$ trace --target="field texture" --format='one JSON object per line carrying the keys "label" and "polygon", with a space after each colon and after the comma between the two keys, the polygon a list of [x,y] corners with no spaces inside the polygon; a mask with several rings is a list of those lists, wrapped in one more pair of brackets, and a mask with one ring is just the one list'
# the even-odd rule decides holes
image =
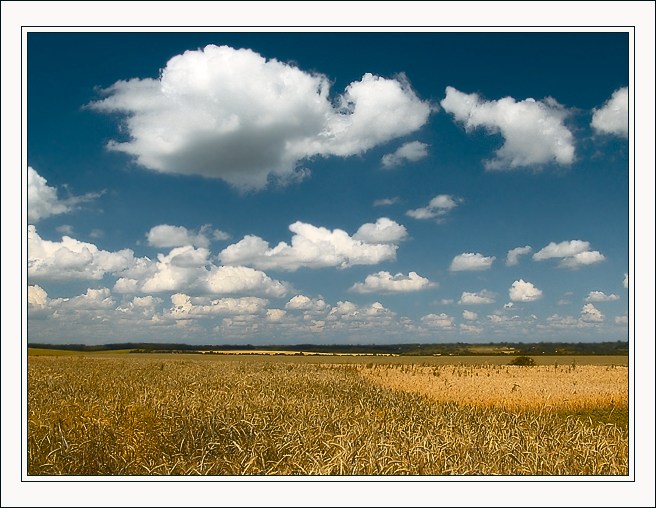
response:
{"label": "field texture", "polygon": [[28,364],[28,414],[27,465],[28,475],[552,475],[628,475],[628,413],[627,370],[625,366],[575,365],[523,367],[485,365],[403,364],[362,359],[348,362],[299,358],[180,355],[94,355],[30,356]]}

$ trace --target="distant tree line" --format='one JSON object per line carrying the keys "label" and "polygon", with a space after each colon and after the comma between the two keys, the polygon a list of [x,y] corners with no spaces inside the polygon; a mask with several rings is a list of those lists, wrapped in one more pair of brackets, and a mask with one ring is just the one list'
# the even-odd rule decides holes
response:
{"label": "distant tree line", "polygon": [[595,355],[628,355],[629,345],[627,341],[618,341],[614,342],[562,342],[514,343],[510,342],[481,344],[461,343],[423,343],[401,344],[367,344],[355,345],[333,344],[256,345],[244,344],[218,345],[195,345],[180,343],[165,344],[161,343],[136,343],[132,342],[95,345],[71,344],[52,344],[28,343],[28,347],[33,348],[66,350],[88,352],[126,350],[142,353],[167,352],[189,353],[216,350],[228,351],[235,350],[255,352],[259,350],[300,351],[319,353],[386,354],[425,356],[438,355]]}

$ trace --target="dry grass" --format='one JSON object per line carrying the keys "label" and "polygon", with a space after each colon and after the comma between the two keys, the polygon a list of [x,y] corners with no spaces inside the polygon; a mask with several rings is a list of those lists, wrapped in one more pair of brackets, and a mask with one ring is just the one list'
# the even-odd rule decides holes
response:
{"label": "dry grass", "polygon": [[[628,474],[628,436],[626,426],[603,423],[543,409],[508,409],[468,403],[439,401],[424,395],[384,386],[387,369],[398,377],[412,376],[411,372],[395,373],[396,368],[306,363],[277,359],[184,356],[164,358],[141,356],[74,356],[31,356],[28,365],[28,475],[624,475]],[[492,378],[492,372],[478,383],[483,391]],[[415,376],[430,376],[418,366]]]}

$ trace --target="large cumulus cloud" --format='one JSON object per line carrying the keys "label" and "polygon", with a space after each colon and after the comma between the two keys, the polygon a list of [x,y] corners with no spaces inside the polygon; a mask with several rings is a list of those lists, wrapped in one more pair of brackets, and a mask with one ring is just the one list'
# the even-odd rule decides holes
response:
{"label": "large cumulus cloud", "polygon": [[251,50],[209,45],[202,49],[188,51],[169,60],[158,79],[133,79],[116,82],[104,91],[106,97],[90,104],[91,108],[102,112],[123,114],[128,140],[110,142],[108,148],[130,154],[140,166],[163,173],[190,174],[222,179],[240,189],[262,189],[272,177],[284,182],[303,176],[302,162],[313,156],[349,156],[362,153],[381,143],[414,132],[426,122],[432,107],[417,97],[403,76],[391,79],[368,74],[347,86],[343,94],[333,98],[329,96],[330,82],[326,76],[304,71],[290,64],[266,58]]}

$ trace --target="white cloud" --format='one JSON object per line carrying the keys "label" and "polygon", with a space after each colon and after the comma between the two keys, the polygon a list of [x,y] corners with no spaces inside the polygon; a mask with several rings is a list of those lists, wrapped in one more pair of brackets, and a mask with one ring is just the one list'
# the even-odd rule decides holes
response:
{"label": "white cloud", "polygon": [[615,294],[606,295],[604,292],[598,291],[591,291],[588,295],[585,300],[587,302],[606,302],[619,300],[619,296]]}
{"label": "white cloud", "polygon": [[546,319],[546,320],[549,327],[558,328],[580,328],[588,325],[580,319],[577,319],[571,316],[561,316],[558,314],[554,314]]}
{"label": "white cloud", "polygon": [[403,164],[407,162],[415,162],[425,158],[428,154],[428,145],[418,141],[413,141],[404,144],[395,151],[395,152],[387,154],[382,157],[382,164],[384,168],[392,168]]}
{"label": "white cloud", "polygon": [[450,271],[480,271],[489,269],[496,258],[494,256],[486,257],[479,253],[463,253],[454,257],[450,266]]}
{"label": "white cloud", "polygon": [[395,313],[385,307],[379,302],[375,302],[368,306],[360,306],[348,301],[338,301],[336,305],[332,307],[326,318],[326,327],[335,330],[339,330],[348,329],[353,331],[372,328],[379,329],[383,328],[389,330],[394,323]]}
{"label": "white cloud", "polygon": [[68,212],[71,208],[57,198],[57,190],[47,185],[47,180],[38,174],[32,167],[28,167],[27,184],[28,222],[33,223],[47,217]]}
{"label": "white cloud", "polygon": [[[263,272],[246,266],[216,266],[210,260],[209,250],[203,247],[197,248],[189,245],[172,249],[168,254],[159,253],[155,262],[145,258],[135,259],[120,271],[114,270],[121,276],[115,281],[114,292],[126,294],[137,293],[153,293],[191,291],[200,294],[255,294],[276,297],[284,297],[290,289],[288,284],[271,278]],[[67,272],[62,272],[61,278],[65,278]],[[107,253],[105,257],[109,257],[113,253]]]}
{"label": "white cloud", "polygon": [[477,319],[478,319],[478,314],[475,312],[470,311],[468,310],[464,310],[462,315],[465,320],[473,321]]}
{"label": "white cloud", "polygon": [[228,238],[227,234],[219,230],[212,231],[209,225],[203,225],[197,233],[182,226],[176,226],[165,224],[152,227],[146,236],[149,245],[160,248],[178,247],[190,245],[201,247],[209,247],[210,241],[207,235],[209,232],[213,238],[219,240],[223,240]]}
{"label": "white cloud", "polygon": [[496,325],[505,324],[509,323],[512,320],[508,316],[500,314],[492,314],[487,316],[490,322]]}
{"label": "white cloud", "polygon": [[70,225],[63,224],[55,228],[56,231],[63,234],[70,236],[73,234],[74,230],[72,226]]}
{"label": "white cloud", "polygon": [[573,135],[564,124],[569,112],[553,98],[548,98],[538,101],[530,98],[517,102],[513,97],[506,97],[499,100],[486,101],[477,94],[467,94],[448,86],[446,90],[446,95],[441,104],[445,111],[452,114],[457,122],[462,123],[468,132],[481,127],[491,134],[501,134],[505,140],[503,146],[496,151],[496,158],[484,162],[488,170],[508,170],[523,167],[539,166],[554,162],[561,165],[569,165],[574,161],[575,151]]}
{"label": "white cloud", "polygon": [[576,269],[580,267],[598,263],[606,260],[605,256],[598,251],[590,251],[590,242],[577,240],[559,242],[558,244],[551,242],[532,256],[535,261],[541,261],[553,258],[562,258],[558,266],[562,268],[567,268]]}
{"label": "white cloud", "polygon": [[628,315],[624,314],[626,315],[616,316],[614,319],[615,324],[621,325],[625,325],[628,324]]}
{"label": "white cloud", "polygon": [[451,330],[455,328],[453,318],[448,315],[444,313],[438,314],[430,314],[426,315],[421,318],[422,323],[427,326],[447,330]]}
{"label": "white cloud", "polygon": [[70,196],[65,199],[59,199],[57,195],[57,189],[47,185],[47,180],[41,176],[30,166],[28,166],[27,181],[27,221],[32,224],[48,217],[71,212],[80,204],[94,199],[101,194],[95,193],[91,193],[80,196]]}
{"label": "white cloud", "polygon": [[601,262],[605,260],[605,256],[598,251],[587,251],[576,254],[573,256],[565,258],[559,263],[558,267],[575,269]]}
{"label": "white cloud", "polygon": [[151,319],[156,313],[159,306],[162,302],[161,298],[154,297],[151,295],[141,297],[135,296],[118,307],[117,306],[117,311],[124,315],[121,317],[132,316],[144,319]]}
{"label": "white cloud", "polygon": [[108,288],[101,288],[97,289],[89,288],[84,294],[66,300],[66,307],[81,310],[92,310],[113,309],[115,306],[115,302]]}
{"label": "white cloud", "polygon": [[294,310],[317,311],[321,311],[325,310],[329,307],[323,299],[313,299],[308,297],[304,295],[296,295],[290,299],[288,303],[285,305],[286,309]]}
{"label": "white cloud", "polygon": [[406,215],[419,220],[432,219],[437,219],[437,222],[443,222],[444,218],[456,207],[464,201],[462,198],[456,197],[449,195],[438,195],[432,199],[426,207],[406,211]]}
{"label": "white cloud", "polygon": [[461,333],[470,334],[480,334],[483,332],[483,328],[479,326],[475,325],[467,324],[463,323],[459,325],[459,329]]}
{"label": "white cloud", "polygon": [[495,303],[495,295],[491,292],[487,290],[483,290],[479,292],[463,292],[460,299],[458,303],[462,305],[467,305],[490,304]]}
{"label": "white cloud", "polygon": [[80,279],[99,280],[107,273],[118,274],[126,270],[135,263],[133,251],[129,249],[125,249],[115,252],[111,252],[98,249],[94,244],[82,242],[68,236],[63,236],[61,242],[54,242],[42,239],[37,232],[35,226],[29,224],[27,237],[28,263],[28,277],[41,280],[61,280]]}
{"label": "white cloud", "polygon": [[629,125],[628,106],[628,88],[624,87],[615,91],[612,95],[601,108],[595,108],[592,117],[591,126],[600,133],[605,134],[611,134],[626,138],[628,138]]}
{"label": "white cloud", "polygon": [[173,248],[168,255],[160,253],[157,257],[157,261],[154,265],[154,269],[138,282],[140,291],[148,293],[155,292],[179,291],[185,288],[192,288],[199,289],[199,282],[207,272],[206,266],[209,262],[209,251],[204,248],[195,249],[191,246]]}
{"label": "white cloud", "polygon": [[347,315],[355,315],[358,310],[358,306],[353,303],[349,301],[338,301],[336,305],[331,309],[330,314],[333,315],[338,315],[342,316]]}
{"label": "white cloud", "polygon": [[224,241],[230,239],[230,235],[227,233],[223,231],[216,229],[212,232],[212,236],[214,240],[219,241]]}
{"label": "white cloud", "polygon": [[361,236],[380,239],[375,243],[370,243],[350,237],[345,231],[339,229],[331,230],[300,222],[296,222],[288,227],[293,234],[290,245],[282,241],[272,249],[267,242],[261,238],[253,235],[247,235],[240,241],[227,247],[218,254],[222,263],[230,265],[237,264],[257,267],[263,269],[274,269],[294,271],[302,267],[307,268],[338,267],[344,268],[354,265],[369,265],[395,259],[398,246],[390,242],[392,238],[400,239],[401,234],[405,232],[405,228],[391,221],[381,223],[380,219],[376,224],[368,224],[363,233],[359,230]]}
{"label": "white cloud", "polygon": [[268,309],[266,313],[266,319],[269,321],[274,322],[278,322],[282,321],[286,314],[286,311],[281,309]]}
{"label": "white cloud", "polygon": [[404,293],[424,290],[436,286],[436,284],[421,276],[414,272],[410,272],[407,276],[401,273],[393,275],[386,271],[382,271],[375,274],[368,275],[364,282],[356,283],[349,290],[358,293]]}
{"label": "white cloud", "polygon": [[360,241],[371,244],[394,244],[407,239],[407,231],[405,227],[386,217],[381,217],[374,223],[369,223],[363,224],[353,236],[354,240]]}
{"label": "white cloud", "polygon": [[230,316],[255,315],[262,314],[265,310],[268,300],[250,296],[238,298],[222,298],[213,300],[195,299],[184,293],[177,293],[171,296],[172,307],[168,311],[167,316],[178,320],[182,320],[215,315]]}
{"label": "white cloud", "polygon": [[542,291],[537,288],[530,282],[526,282],[522,279],[514,281],[509,291],[509,296],[512,302],[530,302],[538,300],[542,297]]}
{"label": "white cloud", "polygon": [[625,273],[624,276],[623,283],[623,287],[628,289],[629,286],[628,273]]}
{"label": "white cloud", "polygon": [[533,255],[533,260],[540,261],[552,258],[561,258],[570,257],[582,252],[588,251],[590,247],[590,243],[586,241],[576,240],[571,240],[558,243],[552,242]]}
{"label": "white cloud", "polygon": [[207,278],[207,287],[210,292],[223,294],[244,293],[255,293],[273,297],[283,297],[289,292],[289,288],[287,284],[271,278],[263,272],[252,268],[241,266],[221,266],[212,268]]}
{"label": "white cloud", "polygon": [[119,81],[104,91],[106,97],[89,105],[93,109],[108,113],[118,112],[125,115],[124,124],[131,138],[125,142],[111,142],[108,148],[130,154],[143,167],[159,172],[193,174],[222,179],[241,189],[262,189],[270,177],[285,181],[297,179],[302,161],[313,156],[347,156],[360,154],[384,142],[417,131],[427,120],[432,107],[417,97],[403,75],[391,80],[365,73],[360,81],[351,83],[341,96],[329,97],[330,81],[325,75],[303,71],[296,67],[273,59],[268,60],[252,50],[210,45],[204,48],[175,56],[168,61],[159,79],[134,79]]}
{"label": "white cloud", "polygon": [[519,262],[519,256],[528,254],[532,251],[532,247],[527,245],[527,246],[515,248],[508,251],[506,261],[506,266],[516,266]]}
{"label": "white cloud", "polygon": [[47,293],[44,289],[37,285],[29,285],[27,289],[27,301],[28,305],[34,308],[38,309],[42,309],[46,307],[48,302],[48,297]]}
{"label": "white cloud", "polygon": [[378,199],[374,201],[373,206],[377,207],[386,206],[390,206],[399,202],[399,197],[395,197],[391,198],[384,198]]}
{"label": "white cloud", "polygon": [[139,291],[139,281],[136,279],[121,277],[115,283],[113,289],[114,293],[121,293],[128,294],[135,293]]}
{"label": "white cloud", "polygon": [[68,298],[49,298],[48,294],[38,285],[28,286],[28,318],[38,320],[43,317],[48,317],[48,328],[71,325],[77,328],[89,324],[110,323],[118,310],[125,313],[125,309],[121,307],[116,308],[116,303],[109,289],[104,287],[98,288],[88,288],[83,294]]}
{"label": "white cloud", "polygon": [[604,322],[604,316],[592,303],[587,303],[582,307],[581,314],[581,321],[589,323]]}

